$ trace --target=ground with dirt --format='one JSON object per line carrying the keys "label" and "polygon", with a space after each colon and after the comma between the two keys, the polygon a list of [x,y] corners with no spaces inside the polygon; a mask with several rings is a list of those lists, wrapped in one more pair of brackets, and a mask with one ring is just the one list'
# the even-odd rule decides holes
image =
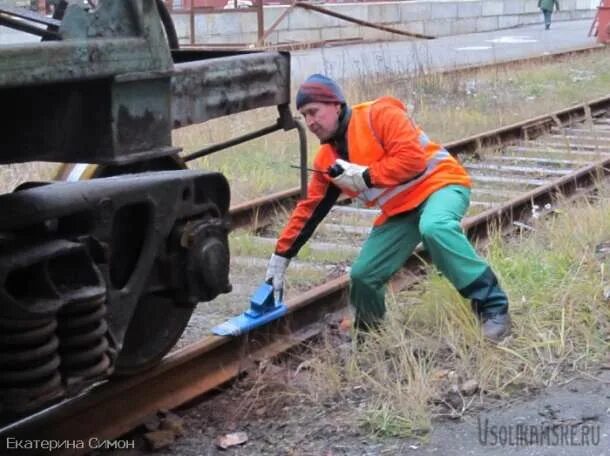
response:
{"label": "ground with dirt", "polygon": [[[601,456],[610,455],[610,366],[604,366],[594,373],[542,391],[521,395],[507,402],[485,398],[485,407],[474,408],[472,412],[457,420],[435,418],[430,434],[415,439],[386,438],[370,435],[354,421],[353,410],[368,399],[355,391],[339,402],[331,400],[317,404],[298,394],[298,385],[293,385],[292,394],[281,386],[297,378],[283,368],[269,369],[264,376],[265,386],[254,376],[235,382],[224,390],[208,397],[203,401],[176,412],[179,417],[179,435],[169,446],[153,451],[155,455],[206,456],[218,455],[339,456],[426,454],[453,455],[467,455],[510,454],[516,456],[551,455]],[[146,430],[141,429],[124,439],[135,439],[138,449],[121,454],[128,456],[152,454],[143,436]],[[247,442],[224,449],[219,448],[219,437],[237,434],[243,439],[247,437]],[[282,392],[272,394],[274,385]],[[270,375],[276,382],[269,386]]]}

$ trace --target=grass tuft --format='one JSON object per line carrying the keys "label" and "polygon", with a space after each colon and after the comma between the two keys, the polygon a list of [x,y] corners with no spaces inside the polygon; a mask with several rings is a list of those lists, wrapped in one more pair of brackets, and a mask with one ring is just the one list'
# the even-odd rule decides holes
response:
{"label": "grass tuft", "polygon": [[[435,417],[459,418],[494,399],[523,394],[588,373],[607,358],[610,347],[610,308],[603,291],[608,285],[607,271],[610,264],[610,255],[603,256],[596,247],[610,241],[610,191],[606,186],[594,203],[584,199],[558,207],[550,218],[533,220],[534,230],[522,233],[518,238],[506,239],[494,234],[487,249],[487,256],[510,298],[514,327],[512,336],[497,346],[482,339],[477,321],[469,305],[444,278],[431,268],[427,278],[413,289],[387,297],[388,313],[385,323],[378,331],[366,335],[362,343],[352,342],[339,348],[328,343],[316,352],[316,361],[309,366],[312,371],[308,389],[311,398],[339,398],[353,404],[355,423],[375,435],[424,439]],[[468,383],[477,387],[468,392],[464,389]]]}

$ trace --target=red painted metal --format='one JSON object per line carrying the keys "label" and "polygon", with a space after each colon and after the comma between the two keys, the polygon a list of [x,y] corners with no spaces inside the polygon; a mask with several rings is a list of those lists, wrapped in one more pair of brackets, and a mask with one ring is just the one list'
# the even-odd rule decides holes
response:
{"label": "red painted metal", "polygon": [[598,6],[597,21],[597,42],[606,44],[610,42],[610,0],[602,0],[600,6]]}
{"label": "red painted metal", "polygon": [[181,2],[182,6],[181,7],[186,9],[197,8],[201,8],[220,9],[224,8],[227,4],[229,0],[184,0]]}
{"label": "red painted metal", "polygon": [[[236,0],[164,0],[170,11],[177,10],[187,10],[191,8],[191,6],[196,8],[200,7],[209,8],[209,4],[223,2],[222,6],[214,6],[211,8],[221,9],[228,5],[229,8],[233,8]],[[315,4],[322,6],[326,4],[349,3],[377,3],[388,0],[323,0],[325,1],[315,2]],[[263,0],[262,4],[266,6],[279,5],[292,5],[295,0]],[[249,6],[254,7],[259,3],[259,0],[237,0],[238,8]],[[389,0],[398,3],[406,0]]]}

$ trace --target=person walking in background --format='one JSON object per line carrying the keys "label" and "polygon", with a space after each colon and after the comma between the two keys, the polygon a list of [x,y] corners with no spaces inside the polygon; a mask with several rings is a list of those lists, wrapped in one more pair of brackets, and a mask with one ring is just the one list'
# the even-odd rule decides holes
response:
{"label": "person walking in background", "polygon": [[477,254],[459,224],[469,205],[471,178],[457,160],[441,145],[432,141],[413,121],[401,100],[387,96],[349,107],[337,83],[323,75],[313,74],[301,85],[296,95],[296,107],[302,115],[309,130],[320,140],[321,146],[314,160],[316,172],[312,174],[307,197],[299,202],[281,233],[269,262],[265,280],[273,285],[275,294],[281,295],[285,273],[290,261],[305,243],[342,193],[379,208],[381,212],[351,269],[350,303],[355,307],[355,327],[365,329],[377,326],[385,315],[385,288],[391,276],[399,270],[421,240],[434,264],[465,298],[469,298],[481,324],[483,336],[494,342],[501,340],[510,333],[511,323],[508,311],[508,300],[489,264]]}
{"label": "person walking in background", "polygon": [[555,11],[559,11],[559,5],[558,0],[538,0],[538,6],[541,10],[544,18],[545,30],[549,30],[550,28],[553,10],[555,6]]}

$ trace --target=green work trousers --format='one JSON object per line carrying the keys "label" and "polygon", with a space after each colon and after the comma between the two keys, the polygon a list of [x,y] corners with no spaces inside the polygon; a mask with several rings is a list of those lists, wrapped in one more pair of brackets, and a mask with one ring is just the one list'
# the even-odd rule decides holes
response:
{"label": "green work trousers", "polygon": [[410,211],[391,217],[383,224],[373,228],[358,257],[352,266],[350,296],[351,303],[355,307],[357,324],[367,326],[375,325],[385,314],[385,292],[387,280],[402,267],[417,245],[421,241],[434,264],[458,290],[463,289],[480,277],[488,268],[487,262],[478,255],[464,234],[460,222],[469,207],[470,189],[460,185],[449,185],[438,190],[432,194],[418,207]]}

